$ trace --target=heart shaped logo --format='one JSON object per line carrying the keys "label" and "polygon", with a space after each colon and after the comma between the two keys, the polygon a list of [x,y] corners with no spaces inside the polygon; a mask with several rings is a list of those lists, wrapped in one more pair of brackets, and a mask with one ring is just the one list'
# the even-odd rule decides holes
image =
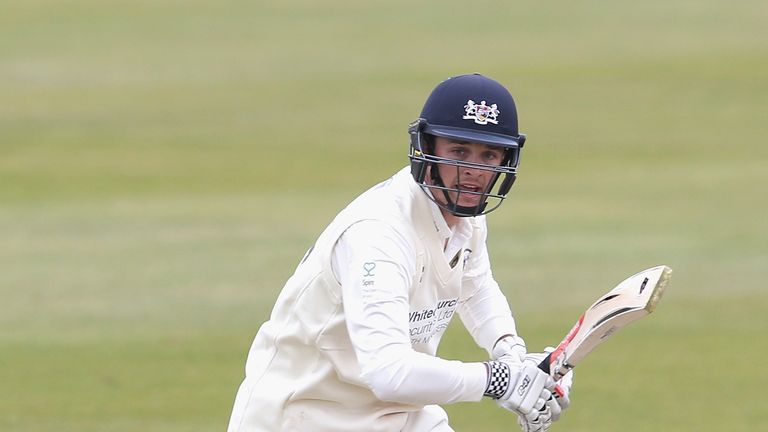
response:
{"label": "heart shaped logo", "polygon": [[376,265],[374,262],[366,262],[363,264],[363,268],[365,272],[363,276],[364,277],[371,277],[375,275],[371,272],[375,269]]}

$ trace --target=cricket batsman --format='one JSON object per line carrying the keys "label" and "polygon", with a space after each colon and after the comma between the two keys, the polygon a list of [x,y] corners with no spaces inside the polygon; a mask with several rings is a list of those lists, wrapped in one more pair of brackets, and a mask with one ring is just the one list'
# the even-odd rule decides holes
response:
{"label": "cricket batsman", "polygon": [[[245,377],[236,395],[228,432],[369,432],[453,432],[442,405],[490,398],[516,415],[519,426],[526,432],[546,431],[569,404],[571,373],[560,380],[557,397],[552,396],[556,383],[536,366],[545,354],[527,353],[525,342],[518,334],[511,310],[491,271],[487,247],[486,214],[500,206],[514,182],[525,137],[519,130],[515,103],[509,91],[498,82],[479,74],[455,76],[439,83],[428,98],[418,119],[410,125],[410,165],[362,194],[338,214],[305,255],[277,298],[269,320],[260,327],[247,357]],[[488,362],[464,362],[436,357],[441,337],[456,314],[477,343],[489,353]]]}

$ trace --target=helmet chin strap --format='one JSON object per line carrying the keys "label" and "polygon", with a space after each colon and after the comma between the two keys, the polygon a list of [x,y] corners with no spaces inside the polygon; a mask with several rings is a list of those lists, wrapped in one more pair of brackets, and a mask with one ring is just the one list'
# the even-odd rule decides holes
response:
{"label": "helmet chin strap", "polygon": [[[447,210],[452,214],[459,217],[473,217],[482,213],[487,205],[487,201],[484,199],[481,203],[476,206],[470,207],[464,206],[460,206],[450,198],[447,187],[442,180],[439,174],[437,164],[431,164],[430,171],[430,176],[434,185],[442,188],[441,190],[447,203],[444,207]],[[460,196],[461,191],[457,192]]]}

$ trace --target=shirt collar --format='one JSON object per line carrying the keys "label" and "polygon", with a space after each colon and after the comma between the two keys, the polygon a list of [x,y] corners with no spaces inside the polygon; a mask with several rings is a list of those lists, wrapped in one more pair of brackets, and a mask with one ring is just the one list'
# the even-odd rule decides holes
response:
{"label": "shirt collar", "polygon": [[[451,238],[454,234],[458,234],[463,237],[468,237],[472,230],[470,222],[466,218],[462,217],[458,218],[458,222],[454,230],[451,229],[447,223],[442,213],[440,208],[432,199],[428,199],[428,205],[433,219],[434,225],[439,236],[444,240]],[[426,192],[433,197],[431,189],[426,188]]]}
{"label": "shirt collar", "polygon": [[[405,166],[399,174],[408,179],[408,182],[414,194],[418,196],[417,200],[429,208],[429,213],[431,217],[436,234],[444,242],[449,239],[456,240],[463,239],[471,237],[473,230],[473,226],[470,218],[464,217],[459,218],[458,223],[454,230],[449,227],[443,216],[439,206],[433,201],[434,197],[430,188],[424,187],[415,182],[410,172],[410,168]],[[424,195],[426,192],[429,196]]]}

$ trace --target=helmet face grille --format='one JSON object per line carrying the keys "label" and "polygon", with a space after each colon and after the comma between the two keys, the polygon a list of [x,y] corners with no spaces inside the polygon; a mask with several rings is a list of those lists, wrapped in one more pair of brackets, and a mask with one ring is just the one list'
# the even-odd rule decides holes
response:
{"label": "helmet face grille", "polygon": [[[440,207],[454,215],[464,217],[471,217],[489,213],[499,207],[509,191],[516,176],[516,168],[509,166],[492,166],[469,163],[436,157],[431,155],[412,156],[412,161],[417,160],[423,168],[423,172],[419,173],[423,180],[417,181],[424,190],[429,192],[428,197]],[[473,191],[445,185],[437,173],[439,165],[453,167],[456,171],[456,178],[459,178],[461,169],[469,169],[486,171],[492,173],[492,178],[485,190]],[[467,195],[480,197],[477,206],[461,206],[457,204]],[[426,179],[428,170],[431,176],[430,180]]]}
{"label": "helmet face grille", "polygon": [[[433,155],[425,134],[418,132],[414,130],[411,135],[411,150],[409,156],[411,163],[411,171],[414,178],[435,204],[454,215],[462,217],[471,217],[489,213],[499,207],[506,196],[515,180],[519,158],[519,148],[507,148],[504,162],[500,165],[488,165],[444,158]],[[469,169],[483,171],[490,173],[491,180],[485,189],[477,191],[460,189],[454,186],[445,184],[438,173],[440,166],[449,167],[456,170],[455,178],[460,178],[461,169]],[[478,205],[469,207],[457,205],[463,197],[468,195],[479,196]]]}

